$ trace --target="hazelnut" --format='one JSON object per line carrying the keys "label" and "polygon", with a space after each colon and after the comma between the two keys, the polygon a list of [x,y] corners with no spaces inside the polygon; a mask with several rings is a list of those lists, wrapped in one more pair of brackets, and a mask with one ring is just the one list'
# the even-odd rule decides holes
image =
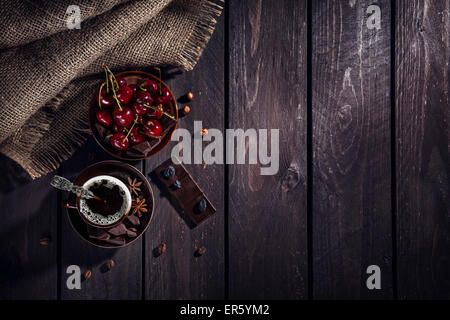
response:
{"label": "hazelnut", "polygon": [[190,111],[190,107],[189,106],[185,106],[183,109],[183,113],[186,114],[188,114]]}
{"label": "hazelnut", "polygon": [[165,243],[161,243],[158,247],[158,254],[160,254],[160,255],[166,252],[167,246]]}
{"label": "hazelnut", "polygon": [[88,269],[88,270],[85,271],[84,276],[85,279],[89,279],[92,275],[92,271]]}
{"label": "hazelnut", "polygon": [[203,246],[202,246],[198,248],[197,251],[197,255],[200,256],[205,254],[206,252],[206,248]]}
{"label": "hazelnut", "polygon": [[51,240],[49,237],[41,237],[40,240],[40,244],[44,246],[49,245],[49,244]]}
{"label": "hazelnut", "polygon": [[111,259],[109,259],[106,263],[106,267],[110,270],[115,266],[115,262]]}
{"label": "hazelnut", "polygon": [[187,94],[187,98],[190,102],[191,101],[194,99],[194,94],[192,92],[188,92]]}

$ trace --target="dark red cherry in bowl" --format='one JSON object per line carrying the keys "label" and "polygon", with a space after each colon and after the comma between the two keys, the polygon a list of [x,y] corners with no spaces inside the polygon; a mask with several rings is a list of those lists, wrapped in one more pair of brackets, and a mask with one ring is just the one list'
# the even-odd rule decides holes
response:
{"label": "dark red cherry in bowl", "polygon": [[136,103],[145,104],[143,103],[151,105],[153,101],[152,102],[152,98],[150,94],[151,93],[144,91],[140,90],[136,92],[135,99]]}
{"label": "dark red cherry in bowl", "polygon": [[155,94],[158,90],[158,85],[156,81],[152,79],[146,79],[142,84],[141,86],[147,90],[150,94]]}
{"label": "dark red cherry in bowl", "polygon": [[134,101],[131,108],[134,114],[139,115],[145,115],[147,112],[148,111],[146,107],[139,103],[135,102]]}
{"label": "dark red cherry in bowl", "polygon": [[136,127],[134,127],[130,133],[129,138],[132,144],[139,144],[145,141],[146,139],[146,137],[140,133]]}
{"label": "dark red cherry in bowl", "polygon": [[161,118],[162,115],[164,110],[161,104],[159,104],[153,108],[149,108],[148,110],[148,114],[150,117],[158,119]]}
{"label": "dark red cherry in bowl", "polygon": [[116,124],[121,127],[126,127],[132,123],[134,119],[134,115],[131,109],[126,107],[122,107],[121,111],[118,106],[116,106],[113,113],[113,117]]}
{"label": "dark red cherry in bowl", "polygon": [[116,133],[119,132],[126,134],[127,132],[125,127],[118,126],[115,122],[112,127],[114,132]]}
{"label": "dark red cherry in bowl", "polygon": [[144,121],[144,127],[145,133],[151,136],[158,137],[162,132],[162,127],[160,123],[155,119],[149,119]]}
{"label": "dark red cherry in bowl", "polygon": [[165,87],[164,86],[161,90],[161,94],[158,96],[156,100],[158,104],[165,104],[171,101],[172,97],[170,91]]}
{"label": "dark red cherry in bowl", "polygon": [[110,140],[110,144],[116,149],[122,151],[128,149],[129,145],[129,141],[125,134],[118,132],[113,135]]}
{"label": "dark red cherry in bowl", "polygon": [[117,98],[121,104],[128,104],[131,100],[133,96],[134,92],[133,91],[130,87],[126,86],[122,86],[116,94]]}
{"label": "dark red cherry in bowl", "polygon": [[128,86],[134,91],[132,92],[136,93],[137,87],[137,85],[136,84],[132,84]]}
{"label": "dark red cherry in bowl", "polygon": [[96,98],[96,103],[100,102],[101,107],[110,107],[114,105],[114,100],[112,97],[108,96],[105,89],[102,89],[100,95],[100,101],[97,93]]}
{"label": "dark red cherry in bowl", "polygon": [[106,110],[101,110],[96,113],[96,118],[98,122],[105,126],[111,126],[111,125],[113,121],[111,114],[112,113]]}
{"label": "dark red cherry in bowl", "polygon": [[127,83],[125,79],[119,77],[117,78],[116,79],[118,84],[120,88],[128,85],[127,84]]}

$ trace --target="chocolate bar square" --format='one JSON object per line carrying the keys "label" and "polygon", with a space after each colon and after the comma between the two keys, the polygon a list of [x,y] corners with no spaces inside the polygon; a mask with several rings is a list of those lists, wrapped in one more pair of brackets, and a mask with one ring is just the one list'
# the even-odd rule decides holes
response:
{"label": "chocolate bar square", "polygon": [[[155,169],[155,173],[161,182],[166,188],[171,196],[175,198],[180,206],[196,226],[216,212],[215,208],[200,188],[197,183],[189,173],[183,164],[176,164],[170,159],[168,159]],[[163,173],[171,165],[175,170],[175,174],[170,177],[165,177]],[[199,204],[202,199],[206,202],[206,206],[205,210],[199,210]],[[172,185],[178,180],[181,184],[181,188],[177,188]]]}

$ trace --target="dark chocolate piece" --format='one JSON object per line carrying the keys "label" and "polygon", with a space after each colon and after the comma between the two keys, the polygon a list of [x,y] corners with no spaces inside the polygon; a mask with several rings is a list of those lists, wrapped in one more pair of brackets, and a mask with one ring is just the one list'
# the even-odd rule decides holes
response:
{"label": "dark chocolate piece", "polygon": [[118,245],[124,245],[126,242],[125,238],[121,237],[116,237],[112,238],[105,240],[104,241],[111,244]]}
{"label": "dark chocolate piece", "polygon": [[145,155],[148,151],[152,149],[152,147],[149,141],[145,141],[141,143],[133,146],[128,149],[126,153],[127,155],[136,156],[145,156]]}
{"label": "dark chocolate piece", "polygon": [[99,123],[97,122],[96,121],[94,125],[95,127],[95,128],[101,137],[105,137],[106,135],[110,134],[110,130],[109,130]]}
{"label": "dark chocolate piece", "polygon": [[115,236],[119,236],[122,235],[127,234],[127,230],[126,226],[122,223],[110,229],[108,229],[108,233],[109,233]]}
{"label": "dark chocolate piece", "polygon": [[145,141],[139,144],[133,146],[126,150],[125,154],[132,157],[136,157],[137,156],[142,157],[142,156],[146,157],[161,141],[161,139],[152,139],[149,141]]}
{"label": "dark chocolate piece", "polygon": [[100,240],[106,240],[110,238],[110,235],[102,229],[101,228],[97,228],[87,225],[87,232],[90,238]]}
{"label": "dark chocolate piece", "polygon": [[[171,159],[168,159],[158,167],[155,170],[156,175],[162,183],[167,189],[169,193],[178,203],[181,208],[193,223],[197,225],[216,212],[216,210],[193,178],[186,169],[183,164],[174,164]],[[169,168],[171,167],[175,170],[174,174],[167,175],[166,172],[173,171]],[[174,185],[178,182],[182,189],[176,189]]]}
{"label": "dark chocolate piece", "polygon": [[111,134],[106,134],[108,135],[104,136],[104,142],[107,144],[109,144],[110,140],[113,135]]}
{"label": "dark chocolate piece", "polygon": [[131,229],[127,229],[126,232],[127,236],[130,237],[136,237],[137,235],[137,233],[132,231]]}
{"label": "dark chocolate piece", "polygon": [[140,225],[140,221],[139,218],[134,215],[129,215],[128,217],[127,215],[127,219],[132,225],[136,226]]}

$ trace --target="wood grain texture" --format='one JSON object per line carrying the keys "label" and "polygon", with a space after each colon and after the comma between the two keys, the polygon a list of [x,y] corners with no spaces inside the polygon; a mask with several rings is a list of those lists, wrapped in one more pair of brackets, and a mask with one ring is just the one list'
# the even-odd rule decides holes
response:
{"label": "wood grain texture", "polygon": [[449,195],[449,131],[448,127],[450,106],[449,99],[449,56],[450,5],[449,1],[397,1],[396,48],[396,111],[397,183],[398,281],[399,299],[450,299],[450,226]]}
{"label": "wood grain texture", "polygon": [[306,179],[307,175],[306,116],[306,55],[307,51],[306,42],[306,1],[234,1],[229,4],[230,10],[229,51],[230,61],[229,66],[230,90],[229,128],[246,130],[251,128],[262,129],[279,129],[279,171],[274,175],[260,175],[261,164],[249,164],[248,156],[245,164],[229,165],[229,290],[231,299],[306,299],[308,290],[307,245]]}
{"label": "wood grain texture", "polygon": [[[0,299],[39,299],[48,300],[57,298],[57,202],[57,192],[50,187],[51,176],[47,176],[26,184],[6,193],[0,195],[0,212],[1,216],[0,235]],[[42,236],[51,238],[49,245],[44,246],[39,244]]]}
{"label": "wood grain texture", "polygon": [[[217,212],[198,226],[191,229],[167,199],[164,191],[155,184],[156,180],[150,173],[165,160],[170,158],[172,150],[178,142],[171,142],[165,150],[146,161],[147,176],[153,180],[152,186],[154,189],[156,206],[154,216],[149,228],[145,235],[145,299],[223,299],[225,291],[224,284],[224,178],[224,166],[219,164],[204,165],[200,164],[185,164],[187,169],[216,208]],[[223,130],[224,126],[224,31],[224,20],[223,16],[218,19],[216,29],[208,45],[194,70],[181,74],[173,74],[173,79],[166,81],[178,99],[191,90],[194,94],[194,100],[188,103],[191,107],[191,113],[180,120],[179,126],[194,135],[194,121],[202,121],[203,127]],[[156,258],[152,252],[161,243],[167,243],[167,252]],[[201,246],[205,246],[207,250],[206,254],[195,258],[194,253]],[[179,102],[179,109],[186,104]],[[203,142],[203,147],[207,146],[210,142]],[[165,76],[170,78],[170,71]],[[192,136],[192,147],[195,140]]]}
{"label": "wood grain texture", "polygon": [[[312,67],[313,179],[312,229],[313,239],[313,293],[315,299],[355,299],[390,298],[392,294],[392,268],[390,130],[390,1],[330,1],[312,1]],[[368,290],[366,286],[366,270],[369,265],[378,265],[381,269],[381,290]],[[368,29],[366,22],[369,14],[365,11],[373,3],[381,8],[381,29]]]}
{"label": "wood grain texture", "polygon": [[[70,300],[85,299],[89,300],[98,299],[140,299],[142,292],[142,237],[124,248],[116,249],[108,249],[96,247],[81,238],[71,226],[65,208],[62,213],[61,242],[61,299]],[[91,137],[87,143],[62,165],[62,175],[67,178],[73,180],[83,169],[92,164],[105,160],[114,159],[108,156]],[[80,266],[82,274],[88,269],[92,270],[92,277],[81,284],[82,290],[68,290],[66,283],[68,276],[65,271],[69,265],[76,265]],[[115,267],[108,272],[105,268],[105,264],[109,258],[115,261]],[[135,168],[142,170],[141,162],[135,162]],[[67,200],[67,193],[63,194],[63,200]]]}

